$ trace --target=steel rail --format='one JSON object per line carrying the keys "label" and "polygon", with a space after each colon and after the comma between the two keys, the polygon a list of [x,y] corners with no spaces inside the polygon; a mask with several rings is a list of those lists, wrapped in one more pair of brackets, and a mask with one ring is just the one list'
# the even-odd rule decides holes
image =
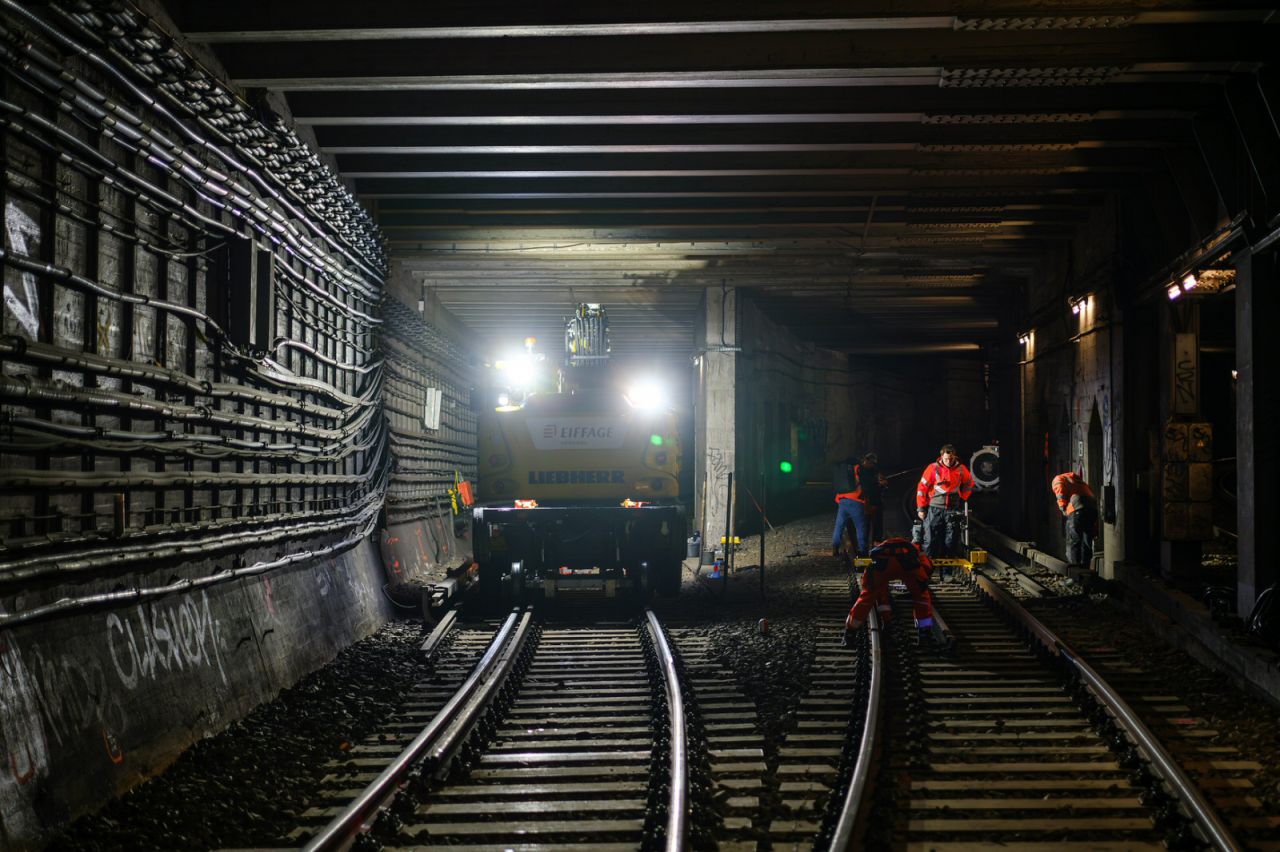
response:
{"label": "steel rail", "polygon": [[533,610],[528,607],[521,616],[513,640],[506,645],[499,657],[488,670],[479,673],[477,686],[454,715],[442,733],[429,745],[425,759],[433,765],[438,773],[456,756],[485,710],[493,703],[494,694],[506,681],[516,660],[523,649],[531,629]]}
{"label": "steel rail", "polygon": [[679,852],[687,848],[687,843],[690,801],[688,785],[687,738],[684,707],[674,655],[658,619],[651,609],[646,609],[647,625],[664,674],[664,685],[667,699],[670,734],[669,792],[665,845],[666,852]]}
{"label": "steel rail", "polygon": [[[438,741],[442,732],[454,722],[461,707],[476,691],[493,668],[515,627],[521,612],[516,609],[508,617],[465,682],[406,748],[365,789],[306,844],[303,852],[319,852],[323,850],[345,850],[353,844],[356,837],[395,794],[408,773]],[[527,624],[532,611],[526,611],[523,622]]]}
{"label": "steel rail", "polygon": [[976,568],[972,576],[979,587],[999,606],[1016,619],[1042,642],[1047,648],[1072,666],[1095,697],[1112,715],[1132,742],[1146,755],[1151,767],[1171,789],[1174,796],[1187,810],[1204,840],[1223,852],[1230,852],[1241,848],[1214,808],[1128,704],[1104,679],[1049,628],[1037,619],[993,580]]}
{"label": "steel rail", "polygon": [[859,745],[859,750],[841,812],[830,841],[829,849],[835,852],[854,848],[854,833],[867,791],[877,738],[881,712],[880,705],[883,688],[883,645],[881,636],[882,626],[874,606],[868,614],[868,626],[871,670],[866,709]]}

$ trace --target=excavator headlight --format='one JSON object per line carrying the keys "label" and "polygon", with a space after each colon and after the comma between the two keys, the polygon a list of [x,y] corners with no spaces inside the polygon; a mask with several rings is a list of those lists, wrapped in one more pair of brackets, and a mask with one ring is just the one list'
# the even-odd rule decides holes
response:
{"label": "excavator headlight", "polygon": [[655,379],[647,378],[637,381],[628,388],[626,395],[627,400],[633,407],[644,410],[658,410],[669,406],[668,395],[665,387]]}

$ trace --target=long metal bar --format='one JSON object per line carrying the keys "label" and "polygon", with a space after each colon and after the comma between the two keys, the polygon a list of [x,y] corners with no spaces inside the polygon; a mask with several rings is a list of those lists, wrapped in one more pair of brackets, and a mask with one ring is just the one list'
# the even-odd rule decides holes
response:
{"label": "long metal bar", "polygon": [[841,814],[833,833],[830,846],[831,851],[853,849],[854,830],[868,785],[880,718],[880,701],[883,688],[883,647],[881,639],[882,625],[874,606],[868,614],[871,670],[866,712],[860,739],[859,752],[844,801]]}
{"label": "long metal bar", "polygon": [[428,656],[432,654],[456,624],[458,610],[452,608],[443,617],[420,647],[421,651]]}
{"label": "long metal bar", "polygon": [[679,852],[687,847],[687,838],[690,804],[688,791],[687,738],[684,707],[673,653],[656,616],[651,609],[646,609],[647,625],[664,674],[664,685],[667,698],[671,744],[668,813],[665,846],[666,852]]}
{"label": "long metal bar", "polygon": [[1145,753],[1157,774],[1169,785],[1173,794],[1186,809],[1205,839],[1216,849],[1228,852],[1241,848],[1212,806],[1164,748],[1158,739],[1117,692],[1050,629],[1036,618],[994,581],[976,569],[972,575],[980,588],[1038,637],[1042,642],[1074,667],[1093,694],[1111,713],[1137,747]]}
{"label": "long metal bar", "polygon": [[307,843],[303,852],[319,852],[323,850],[344,850],[350,847],[368,819],[378,811],[396,792],[402,779],[436,741],[441,733],[455,718],[459,707],[475,692],[485,674],[491,668],[514,628],[519,614],[518,609],[510,614],[467,680],[398,757],[389,764],[371,784]]}

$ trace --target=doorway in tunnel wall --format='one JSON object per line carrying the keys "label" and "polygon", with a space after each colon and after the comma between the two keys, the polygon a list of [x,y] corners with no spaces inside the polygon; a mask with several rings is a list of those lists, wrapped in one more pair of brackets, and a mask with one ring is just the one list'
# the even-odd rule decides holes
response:
{"label": "doorway in tunnel wall", "polygon": [[[1105,442],[1102,421],[1096,399],[1092,407],[1087,436],[1085,480],[1093,490],[1099,502],[1100,513],[1103,490]],[[1094,548],[1094,557],[1100,557],[1104,552],[1105,545],[1103,525],[1099,517]]]}

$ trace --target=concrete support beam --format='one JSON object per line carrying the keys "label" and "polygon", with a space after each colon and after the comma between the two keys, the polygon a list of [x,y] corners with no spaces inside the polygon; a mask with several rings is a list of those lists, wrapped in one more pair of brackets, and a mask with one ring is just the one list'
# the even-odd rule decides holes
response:
{"label": "concrete support beam", "polygon": [[730,497],[728,486],[729,473],[736,470],[736,401],[735,388],[738,344],[737,325],[738,298],[736,290],[712,287],[705,290],[703,321],[696,328],[696,348],[702,353],[698,356],[694,451],[699,521],[706,548],[713,548],[725,533]]}
{"label": "concrete support beam", "polygon": [[1273,378],[1266,375],[1264,364],[1273,362],[1280,349],[1273,328],[1280,302],[1280,265],[1274,252],[1258,256],[1244,255],[1237,265],[1236,293],[1236,426],[1238,563],[1237,588],[1237,610],[1242,617],[1249,613],[1259,593],[1278,579],[1270,533],[1280,510],[1280,497],[1274,485],[1280,473],[1280,456],[1272,429],[1280,413],[1280,393]]}

